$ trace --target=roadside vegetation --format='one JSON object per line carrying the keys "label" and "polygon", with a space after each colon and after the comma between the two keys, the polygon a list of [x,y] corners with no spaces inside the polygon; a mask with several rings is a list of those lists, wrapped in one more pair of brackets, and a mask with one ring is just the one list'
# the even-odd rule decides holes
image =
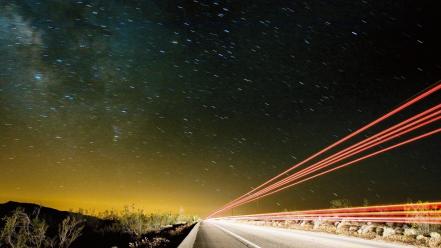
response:
{"label": "roadside vegetation", "polygon": [[[250,221],[240,221],[249,224],[269,226],[292,229],[322,232],[358,237],[368,239],[376,239],[409,244],[419,247],[441,248],[441,225],[437,224],[415,223],[383,223],[347,221],[341,221],[321,219],[315,220],[298,220]],[[410,208],[406,211],[418,212],[418,218],[424,219],[428,219],[428,211],[438,211],[441,218],[441,211],[431,209],[423,206],[414,208]],[[342,208],[351,207],[350,201],[346,199],[338,199],[330,201],[330,208]],[[362,205],[367,206],[368,201],[364,200]],[[424,203],[420,201],[416,203]],[[431,216],[433,217],[433,212]]]}
{"label": "roadside vegetation", "polygon": [[47,231],[49,227],[45,220],[39,218],[39,212],[38,210],[31,216],[25,213],[23,209],[17,208],[12,214],[3,218],[3,227],[0,234],[0,247],[23,248],[54,248],[52,247],[66,248],[70,247],[73,242],[80,236],[84,226],[84,221],[78,217],[74,215],[66,217],[59,225],[57,234],[52,236],[48,235]]}
{"label": "roadside vegetation", "polygon": [[[77,212],[64,212],[31,204],[13,204],[26,206],[26,208],[11,206],[7,204],[0,204],[0,212],[4,216],[0,216],[0,248],[68,248],[101,247],[138,247],[143,248],[166,247],[176,247],[191,229],[199,217],[170,213],[147,213],[133,206],[129,206],[119,211],[114,210],[101,212],[96,214],[81,210]],[[12,211],[2,211],[2,207],[6,205]]]}
{"label": "roadside vegetation", "polygon": [[133,205],[131,206],[126,206],[123,210],[119,211],[111,210],[98,213],[97,215],[100,219],[112,221],[114,224],[110,228],[114,231],[127,233],[136,238],[141,238],[141,236],[149,232],[159,230],[165,227],[176,224],[193,223],[198,220],[198,216],[188,216],[179,214],[169,213],[148,213],[144,212],[144,210],[137,208]]}

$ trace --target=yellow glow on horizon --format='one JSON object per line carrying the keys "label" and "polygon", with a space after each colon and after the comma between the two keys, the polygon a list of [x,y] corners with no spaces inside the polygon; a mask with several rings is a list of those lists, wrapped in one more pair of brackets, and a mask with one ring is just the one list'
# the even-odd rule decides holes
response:
{"label": "yellow glow on horizon", "polygon": [[[97,162],[93,158],[85,157],[81,159],[82,165],[74,167],[72,170],[66,171],[66,166],[62,167],[47,163],[47,160],[34,160],[24,157],[9,162],[8,168],[14,168],[10,176],[6,170],[0,176],[0,202],[12,201],[33,203],[62,210],[74,210],[83,209],[89,212],[101,212],[107,210],[120,210],[127,206],[134,205],[136,209],[141,209],[147,212],[165,212],[178,213],[183,210],[183,214],[194,215],[200,215],[210,210],[203,207],[205,199],[200,197],[194,197],[194,191],[198,192],[197,185],[187,183],[188,178],[173,178],[163,174],[159,169],[170,167],[170,163],[178,163],[174,161],[162,161],[150,166],[146,161],[141,161],[134,165],[132,161],[127,161],[125,165],[117,161],[106,160]],[[141,171],[137,170],[137,168],[148,168]]]}

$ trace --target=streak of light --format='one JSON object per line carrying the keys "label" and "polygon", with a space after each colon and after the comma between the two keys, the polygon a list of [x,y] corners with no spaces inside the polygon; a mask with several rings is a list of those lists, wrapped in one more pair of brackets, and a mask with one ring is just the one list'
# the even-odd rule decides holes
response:
{"label": "streak of light", "polygon": [[[340,156],[325,163],[321,161],[294,174],[278,182],[273,184],[262,190],[244,199],[250,199],[255,196],[257,196],[275,189],[295,180],[324,168],[330,165],[334,164],[343,160],[349,157],[353,156],[371,148],[403,135],[419,128],[425,126],[441,119],[441,116],[436,117],[431,119],[416,126],[412,127],[411,126],[419,122],[427,119],[436,115],[440,115],[441,111],[439,111],[420,119],[390,133],[386,135],[379,137],[371,142],[369,142],[363,146],[358,147],[350,152],[345,153],[345,156]],[[402,132],[395,133],[400,130]],[[396,135],[389,136],[394,133]]]}
{"label": "streak of light", "polygon": [[[292,166],[286,170],[272,178],[263,183],[247,193],[237,198],[224,206],[226,206],[231,203],[239,200],[251,194],[265,186],[281,177],[286,175],[293,170],[308,162],[322,154],[350,139],[372,127],[379,123],[403,110],[429,96],[441,89],[441,81],[436,83],[434,87],[428,90],[427,90],[415,97],[401,105],[387,113],[373,121],[357,130],[353,132],[341,139],[310,156],[304,160]],[[210,216],[214,214],[213,212]]]}
{"label": "streak of light", "polygon": [[317,177],[322,176],[342,168],[353,164],[366,159],[377,155],[388,151],[404,145],[430,136],[441,132],[441,128],[439,128],[434,130],[415,137],[404,141],[399,143],[369,154],[362,157],[343,164],[325,171],[309,177],[288,185],[271,192],[269,192],[263,195],[261,195],[255,198],[242,203],[241,204],[241,205],[267,196],[278,192],[286,189],[295,185],[299,184]]}
{"label": "streak of light", "polygon": [[[306,163],[320,155],[324,153],[346,141],[368,129],[377,124],[401,111],[421,100],[436,92],[441,89],[441,82],[437,82],[433,88],[427,90],[415,97],[396,108],[368,124],[348,135],[327,147],[314,154],[302,161],[294,165],[283,172],[265,182],[247,193],[239,197],[225,205],[219,209],[210,214],[208,217],[210,217],[216,214],[224,211],[231,208],[237,202],[244,202],[244,198],[249,199],[251,194],[255,192],[279,178],[286,175],[291,171]],[[439,108],[439,105],[434,107],[435,108]],[[401,125],[405,125],[402,122]]]}
{"label": "streak of light", "polygon": [[231,216],[218,218],[213,218],[216,220],[263,221],[311,221],[315,220],[326,221],[343,221],[366,222],[383,222],[406,223],[416,223],[441,224],[441,202],[432,202],[428,203],[399,204],[376,206],[364,207],[355,207],[331,209],[309,210],[303,211],[281,212],[250,215]]}
{"label": "streak of light", "polygon": [[[282,187],[282,186],[301,178],[326,167],[330,165],[374,147],[422,127],[429,124],[433,123],[441,118],[439,115],[441,111],[437,111],[426,116],[418,119],[422,114],[426,114],[440,106],[438,105],[406,120],[394,126],[379,133],[380,135],[375,135],[374,139],[368,137],[369,142],[362,141],[353,146],[357,148],[350,149],[344,153],[340,153],[340,155],[330,160],[327,157],[327,162],[323,164],[323,160],[292,175],[257,192],[240,200],[231,203],[210,215],[209,217],[213,216],[213,215],[236,206],[242,205],[280,191],[304,181],[304,180]],[[324,175],[335,170],[331,169],[332,170],[324,171],[328,173],[319,173],[315,176],[307,178],[307,180],[314,178],[318,175]],[[338,166],[337,168],[342,168],[346,166]],[[403,126],[402,125],[403,122],[408,124]],[[357,162],[364,159],[356,159]],[[375,156],[380,153],[374,152]],[[414,121],[409,123],[409,119]],[[425,122],[421,123],[419,122],[426,120]],[[383,152],[388,150],[382,149]],[[364,144],[361,146],[357,144]],[[351,160],[350,164],[353,164]]]}

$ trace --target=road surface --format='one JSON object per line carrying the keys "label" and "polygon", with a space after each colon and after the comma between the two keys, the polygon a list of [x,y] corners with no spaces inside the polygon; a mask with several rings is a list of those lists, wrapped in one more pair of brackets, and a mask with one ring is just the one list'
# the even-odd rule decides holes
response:
{"label": "road surface", "polygon": [[209,220],[201,223],[193,248],[369,248],[408,248],[413,246],[388,243],[380,241],[366,240],[358,238],[341,236],[332,234],[275,228],[235,223],[225,221]]}

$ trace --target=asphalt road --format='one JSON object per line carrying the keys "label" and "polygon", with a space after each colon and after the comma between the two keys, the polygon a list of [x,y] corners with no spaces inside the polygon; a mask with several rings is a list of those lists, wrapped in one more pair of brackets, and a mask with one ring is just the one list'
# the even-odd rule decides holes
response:
{"label": "asphalt road", "polygon": [[201,223],[193,248],[286,248],[369,248],[407,248],[412,246],[403,245],[363,239],[336,235],[324,233],[282,229],[278,228],[266,227],[219,221],[209,220]]}

